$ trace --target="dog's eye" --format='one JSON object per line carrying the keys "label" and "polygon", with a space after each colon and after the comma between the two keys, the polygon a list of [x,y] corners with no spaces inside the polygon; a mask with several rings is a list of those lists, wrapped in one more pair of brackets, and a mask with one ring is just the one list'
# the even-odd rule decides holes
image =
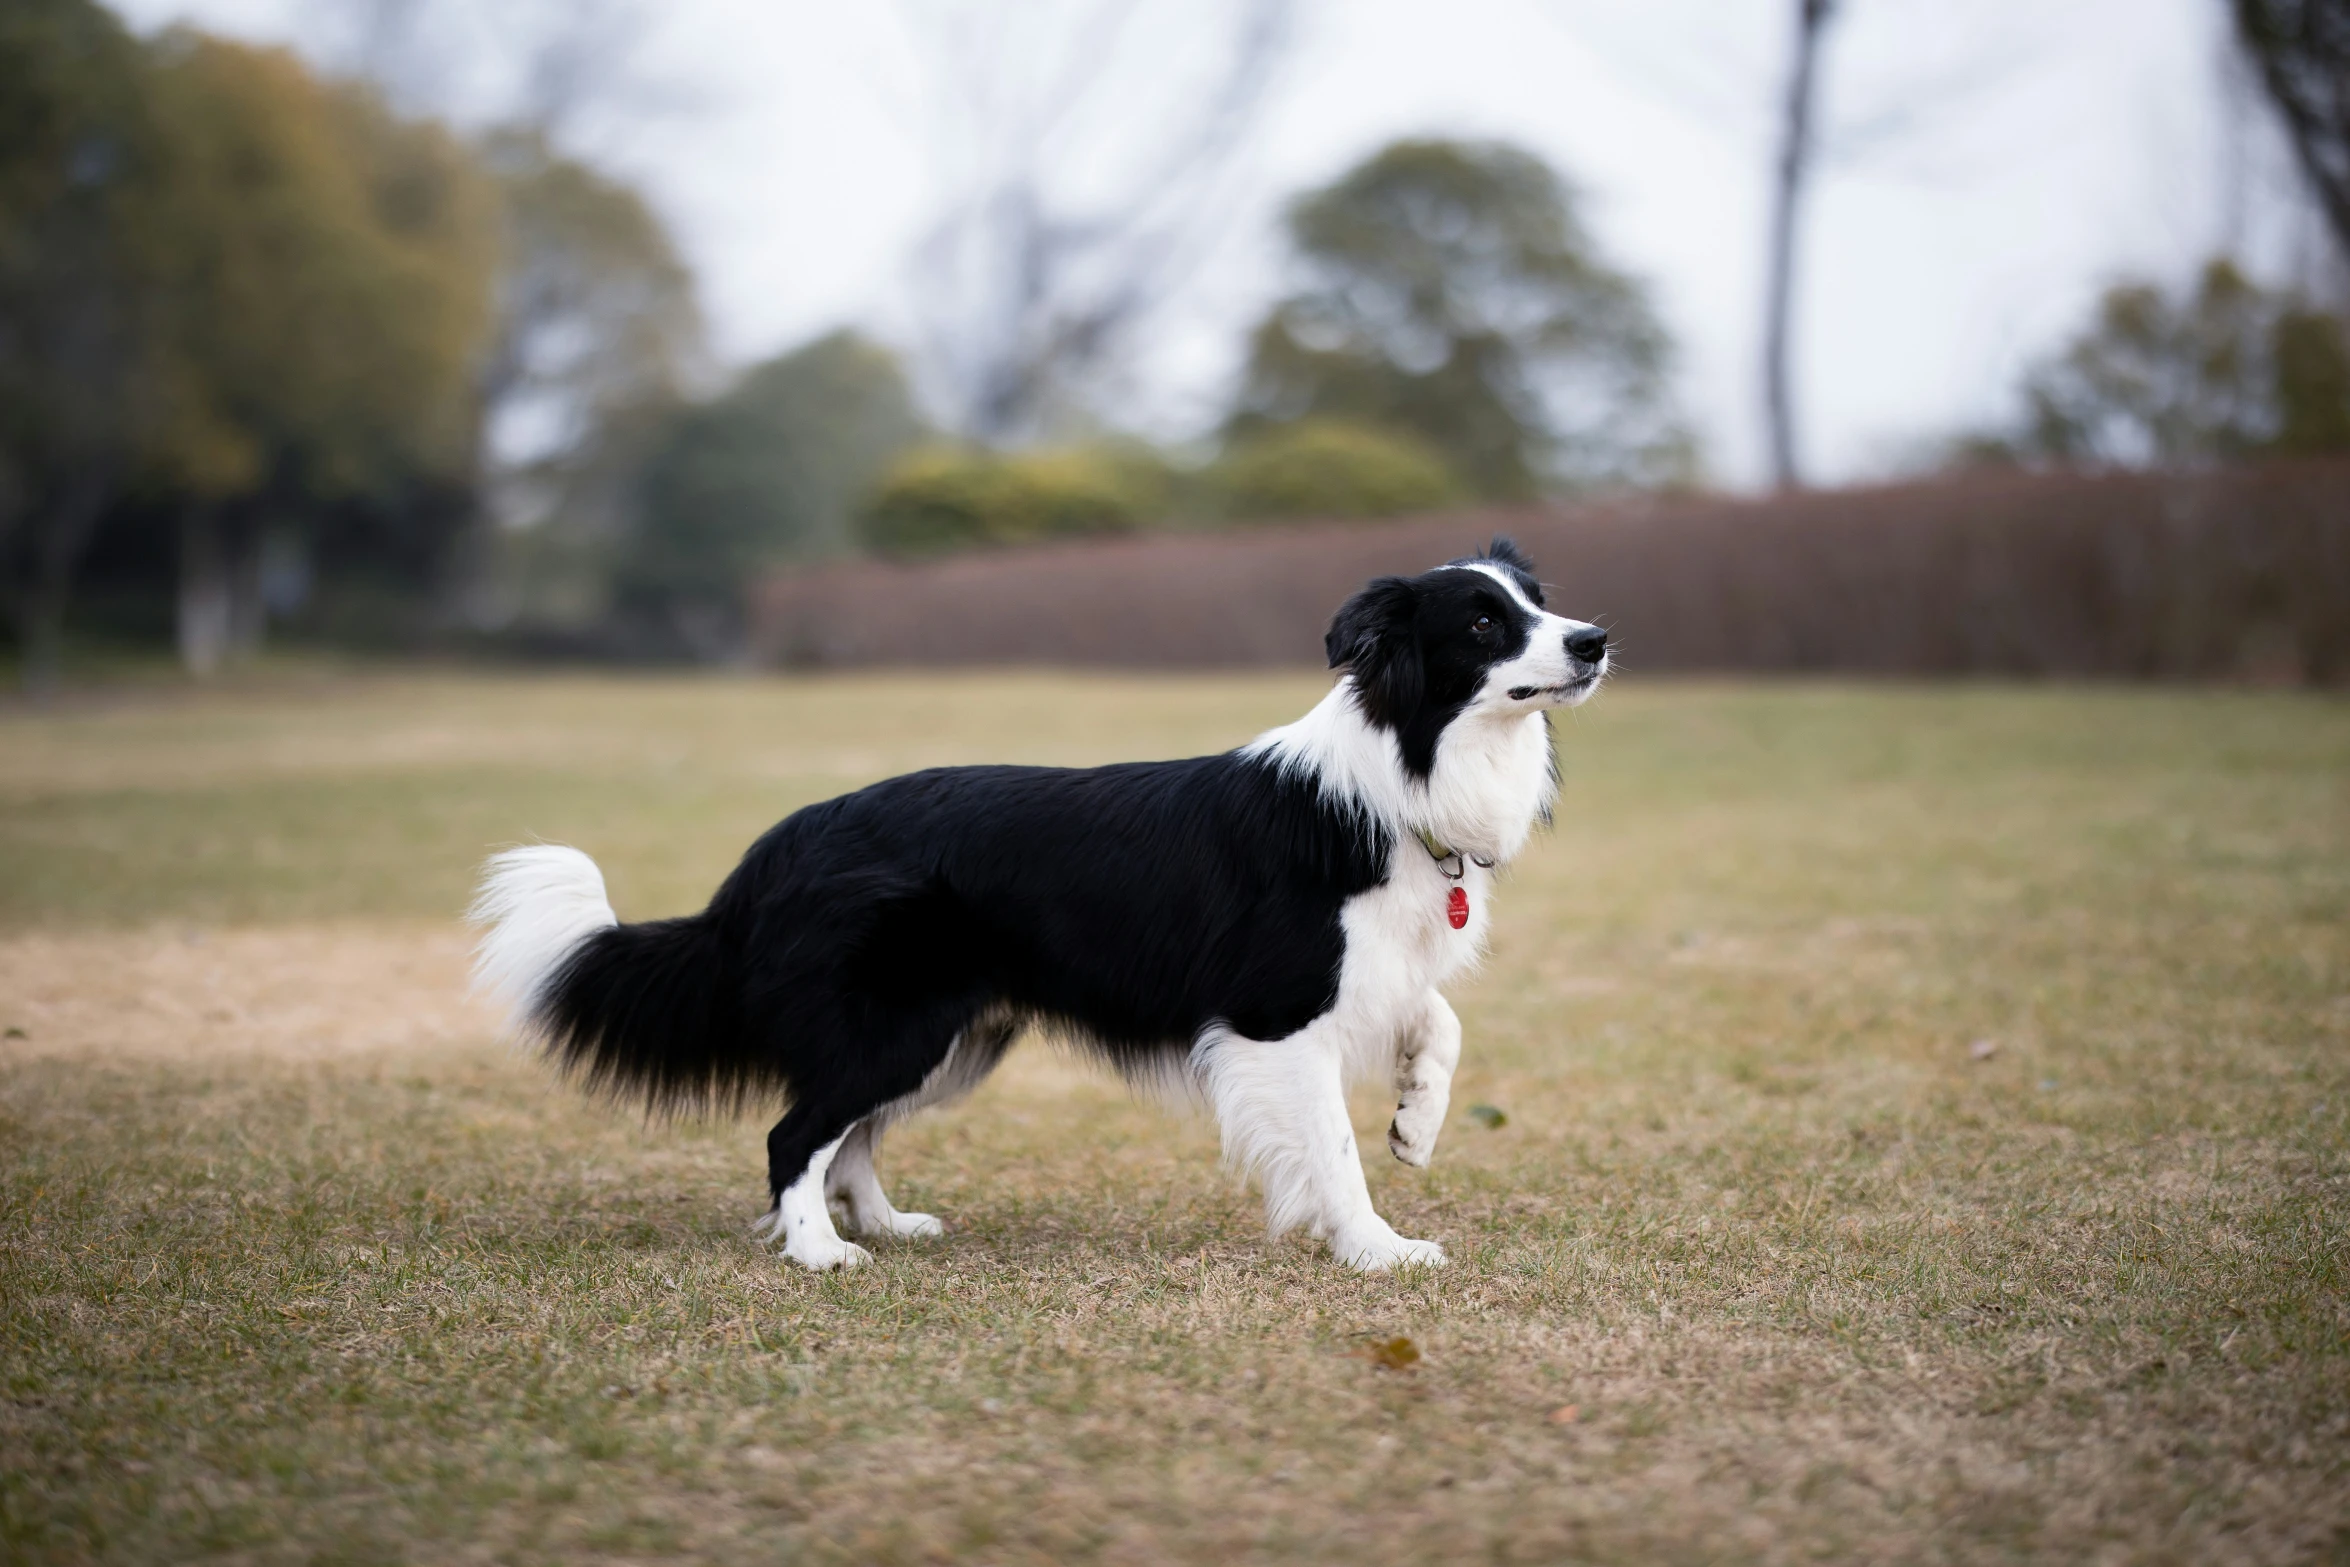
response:
{"label": "dog's eye", "polygon": [[1480,614],[1476,619],[1472,627],[1473,632],[1483,634],[1491,632],[1495,624],[1492,616]]}

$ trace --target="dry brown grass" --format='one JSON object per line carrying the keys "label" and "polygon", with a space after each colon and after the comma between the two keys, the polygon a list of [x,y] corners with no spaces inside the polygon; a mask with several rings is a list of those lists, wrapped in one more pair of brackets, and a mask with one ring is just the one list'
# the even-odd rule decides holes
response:
{"label": "dry brown grass", "polygon": [[1032,1044],[970,1104],[903,1129],[884,1157],[895,1195],[953,1227],[848,1276],[803,1276],[750,1245],[760,1126],[653,1126],[578,1102],[496,1045],[461,991],[463,942],[447,917],[482,846],[537,830],[600,852],[631,915],[684,907],[768,813],[917,759],[1149,754],[1223,743],[1301,704],[1313,681],[1131,682],[1027,677],[936,683],[391,682],[87,713],[0,729],[0,1024],[23,1032],[0,1046],[0,1553],[13,1560],[1793,1560],[2305,1561],[2350,1543],[2350,1321],[2342,1259],[2350,1179],[2350,708],[2320,699],[2045,691],[1680,688],[1617,691],[1563,730],[1575,813],[1518,868],[1488,972],[1460,997],[1471,1040],[1456,1101],[1506,1110],[1498,1131],[1457,1114],[1433,1172],[1371,1166],[1382,1211],[1454,1251],[1441,1275],[1363,1280],[1262,1232],[1200,1121],[1168,1117]]}

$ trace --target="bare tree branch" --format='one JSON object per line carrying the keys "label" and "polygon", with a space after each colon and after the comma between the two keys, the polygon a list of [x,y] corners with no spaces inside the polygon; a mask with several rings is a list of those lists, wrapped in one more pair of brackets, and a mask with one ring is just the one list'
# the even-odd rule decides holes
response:
{"label": "bare tree branch", "polygon": [[[1033,437],[1067,414],[1138,326],[1186,280],[1218,233],[1241,146],[1267,103],[1287,49],[1296,0],[1237,0],[1211,83],[1166,105],[1112,103],[1109,92],[1131,89],[1131,76],[1111,69],[1114,56],[1131,43],[1145,9],[1137,0],[1091,0],[1076,12],[949,5],[907,10],[907,30],[925,57],[940,114],[931,136],[948,195],[911,254],[925,370],[949,423],[976,439],[997,444]],[[1115,128],[1115,137],[1082,134],[1096,120]],[[1103,164],[1122,163],[1106,180]]]}
{"label": "bare tree branch", "polygon": [[375,83],[398,105],[467,122],[531,126],[566,146],[577,142],[585,118],[618,106],[640,114],[650,106],[671,107],[679,96],[644,74],[644,43],[661,12],[646,0],[507,0],[493,5],[464,0],[339,0],[344,9],[342,54],[345,67]]}
{"label": "bare tree branch", "polygon": [[2286,128],[2298,162],[2325,215],[2346,260],[2350,258],[2350,0],[2232,0],[2238,35]]}

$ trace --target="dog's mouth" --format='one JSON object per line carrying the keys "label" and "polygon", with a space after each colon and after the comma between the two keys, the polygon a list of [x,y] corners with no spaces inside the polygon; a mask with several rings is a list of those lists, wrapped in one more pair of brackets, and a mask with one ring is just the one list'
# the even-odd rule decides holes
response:
{"label": "dog's mouth", "polygon": [[1544,686],[1521,686],[1509,688],[1508,695],[1511,700],[1520,702],[1542,697],[1563,701],[1572,699],[1592,689],[1600,679],[1600,672],[1594,671],[1559,684]]}

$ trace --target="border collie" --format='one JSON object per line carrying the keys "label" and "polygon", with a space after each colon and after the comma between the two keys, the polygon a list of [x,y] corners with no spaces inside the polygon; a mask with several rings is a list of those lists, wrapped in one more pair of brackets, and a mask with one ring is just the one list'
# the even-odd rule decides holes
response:
{"label": "border collie", "polygon": [[1462,1028],[1438,988],[1476,962],[1487,934],[1494,877],[1548,815],[1558,782],[1547,712],[1590,697],[1610,667],[1605,632],[1547,612],[1531,563],[1508,539],[1419,576],[1375,579],[1338,610],[1325,640],[1335,688],[1305,716],[1223,756],[1078,769],[974,765],[904,775],[798,811],[760,837],[698,915],[621,925],[594,862],[568,846],[517,847],[489,860],[471,918],[482,926],[476,981],[507,1004],[512,1025],[585,1085],[672,1110],[789,1102],[768,1138],[768,1240],[811,1270],[856,1265],[871,1255],[836,1232],[833,1207],[863,1236],[937,1236],[937,1219],[893,1208],[874,1171],[878,1140],[897,1119],[972,1090],[1030,1022],[1068,1034],[1137,1082],[1181,1084],[1214,1111],[1228,1158],[1260,1181],[1271,1233],[1306,1228],[1346,1264],[1365,1271],[1444,1262],[1440,1245],[1401,1236],[1373,1210],[1344,1098],[1348,1082],[1391,1074],[1400,1097],[1387,1142],[1405,1164],[1427,1165],[1445,1116]]}

